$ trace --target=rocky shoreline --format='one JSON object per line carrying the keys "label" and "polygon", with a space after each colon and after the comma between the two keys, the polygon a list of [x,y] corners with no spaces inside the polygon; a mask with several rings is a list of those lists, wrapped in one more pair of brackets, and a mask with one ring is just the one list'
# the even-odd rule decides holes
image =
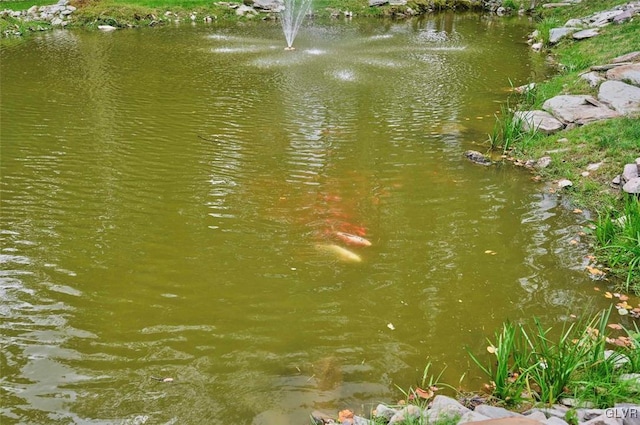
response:
{"label": "rocky shoreline", "polygon": [[313,412],[311,416],[314,423],[318,425],[379,425],[383,424],[394,425],[412,423],[437,424],[440,420],[448,423],[463,424],[474,423],[486,425],[592,425],[640,425],[640,405],[628,404],[618,404],[611,408],[605,409],[596,409],[587,407],[579,408],[558,404],[547,407],[535,407],[521,413],[514,412],[503,408],[485,404],[480,404],[468,407],[454,399],[443,395],[437,395],[426,409],[412,404],[395,408],[389,407],[383,404],[378,405],[372,414],[373,419],[369,419],[355,415],[353,411],[347,409],[339,412],[337,419],[318,411]]}
{"label": "rocky shoreline", "polygon": [[[456,0],[439,4],[430,0],[423,0],[413,1],[410,6],[407,0],[368,0],[369,8],[380,9],[384,16],[396,19],[400,19],[423,15],[446,9],[457,10],[475,10],[496,14],[500,16],[516,13],[523,14],[529,12],[522,7],[517,11],[503,4],[503,0]],[[43,31],[54,28],[64,28],[77,23],[73,15],[78,9],[67,0],[59,0],[56,4],[41,6],[33,6],[26,10],[16,10],[8,9],[0,10],[0,19],[12,19],[28,25],[28,31]],[[178,23],[184,21],[210,23],[219,19],[215,13],[199,13],[195,10],[179,12],[168,10],[159,16],[153,14],[143,17],[132,17],[131,22],[121,22],[109,24],[97,25],[98,30],[111,31],[119,28],[134,27],[142,25],[153,26],[171,22]],[[284,8],[284,0],[246,0],[242,3],[230,2],[216,2],[211,5],[219,10],[227,10],[240,19],[251,19],[275,20]],[[353,10],[327,8],[330,17],[336,19],[342,17],[350,19],[358,15]],[[17,25],[14,29],[6,30],[1,35],[7,37],[25,35]],[[99,23],[99,17],[94,20]]]}

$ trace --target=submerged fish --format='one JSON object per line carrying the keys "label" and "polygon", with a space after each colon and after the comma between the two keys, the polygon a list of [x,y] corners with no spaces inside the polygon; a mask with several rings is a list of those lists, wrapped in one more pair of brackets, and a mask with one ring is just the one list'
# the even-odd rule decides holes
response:
{"label": "submerged fish", "polygon": [[357,246],[362,246],[366,247],[371,246],[371,242],[368,240],[360,236],[344,232],[339,231],[334,234],[345,243]]}
{"label": "submerged fish", "polygon": [[362,258],[357,254],[347,249],[335,244],[323,244],[315,246],[319,249],[325,251],[330,252],[336,255],[340,260],[350,262],[361,262]]}

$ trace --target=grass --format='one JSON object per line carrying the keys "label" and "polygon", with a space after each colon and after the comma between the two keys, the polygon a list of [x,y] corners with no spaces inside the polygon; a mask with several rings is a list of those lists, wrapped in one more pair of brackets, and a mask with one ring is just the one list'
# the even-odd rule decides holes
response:
{"label": "grass", "polygon": [[[640,236],[635,232],[640,225],[636,214],[628,214],[628,206],[619,188],[612,188],[611,180],[621,173],[625,164],[633,162],[640,154],[640,120],[636,117],[607,120],[567,130],[548,136],[522,132],[508,103],[496,121],[496,125],[488,140],[491,149],[499,149],[516,157],[521,163],[547,156],[552,158],[551,166],[538,171],[541,176],[549,180],[570,179],[574,185],[568,191],[575,206],[597,212],[600,217],[594,221],[597,229],[592,240],[596,251],[611,271],[611,279],[618,288],[640,294],[640,267],[639,252]],[[600,29],[600,36],[577,42],[568,37],[553,46],[549,46],[549,29],[561,26],[570,18],[582,18],[627,2],[623,0],[599,0],[584,2],[563,8],[541,9],[537,24],[538,40],[543,42],[553,55],[557,63],[557,74],[547,81],[537,82],[535,89],[528,91],[517,99],[510,99],[509,104],[516,104],[519,110],[541,109],[546,100],[559,94],[589,94],[597,97],[597,89],[589,86],[579,75],[593,66],[609,63],[613,58],[636,50],[640,43],[640,20],[636,19],[620,25],[610,25]],[[624,228],[612,225],[613,221],[625,214],[630,216],[628,223]],[[587,170],[588,165],[598,164],[600,168]]]}
{"label": "grass", "polygon": [[599,244],[599,251],[609,265],[621,274],[626,276],[621,288],[627,292],[640,293],[640,201],[635,197],[627,196],[623,211],[614,210],[601,212],[595,226],[595,236]]}
{"label": "grass", "polygon": [[[637,372],[640,361],[640,346],[637,329],[633,332],[627,332],[628,340],[633,342],[630,347],[625,347],[626,352],[606,357],[605,352],[606,344],[614,340],[607,337],[607,324],[610,318],[610,309],[597,314],[587,321],[568,324],[558,333],[551,328],[545,328],[536,318],[531,326],[504,324],[501,332],[496,335],[495,343],[490,343],[488,351],[496,357],[485,364],[470,352],[471,358],[490,379],[489,389],[496,402],[511,407],[516,407],[524,403],[552,405],[565,397],[577,399],[579,403],[589,403],[601,408],[609,407],[617,402],[626,401],[636,403],[640,401],[639,385],[619,379],[623,373]],[[622,366],[616,361],[623,357],[627,360]]]}

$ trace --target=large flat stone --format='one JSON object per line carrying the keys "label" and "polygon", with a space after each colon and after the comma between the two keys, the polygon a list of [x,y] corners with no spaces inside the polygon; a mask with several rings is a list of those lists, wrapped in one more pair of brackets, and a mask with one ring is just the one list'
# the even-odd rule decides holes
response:
{"label": "large flat stone", "polygon": [[598,97],[599,100],[610,105],[621,114],[629,116],[640,114],[640,88],[620,81],[615,81],[609,80],[602,83],[599,88]]}
{"label": "large flat stone", "polygon": [[640,86],[640,63],[634,63],[625,65],[614,68],[607,71],[606,75],[607,79],[612,80],[616,80],[629,82],[637,86]]}
{"label": "large flat stone", "polygon": [[580,30],[579,28],[571,27],[561,27],[559,28],[554,28],[550,29],[549,34],[549,43],[554,44],[564,37],[576,31]]}
{"label": "large flat stone", "polygon": [[548,112],[539,110],[534,110],[532,111],[519,111],[515,112],[514,117],[515,119],[520,121],[521,127],[524,131],[537,131],[546,134],[551,134],[563,129],[565,125]]}
{"label": "large flat stone", "polygon": [[582,125],[599,120],[614,118],[620,116],[619,113],[609,108],[591,96],[587,95],[560,95],[547,100],[543,105],[543,109],[551,113],[558,119],[566,124],[573,123],[578,125]]}
{"label": "large flat stone", "polygon": [[592,29],[587,29],[576,32],[572,34],[572,37],[577,40],[580,40],[594,37],[598,35],[599,35],[598,29],[596,29],[590,28]]}
{"label": "large flat stone", "polygon": [[630,62],[639,61],[640,59],[640,51],[634,51],[621,56],[619,56],[611,60],[612,63],[626,62]]}

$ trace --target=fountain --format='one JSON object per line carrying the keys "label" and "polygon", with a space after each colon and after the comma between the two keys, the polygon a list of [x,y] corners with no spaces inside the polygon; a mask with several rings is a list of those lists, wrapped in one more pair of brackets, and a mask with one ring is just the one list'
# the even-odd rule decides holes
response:
{"label": "fountain", "polygon": [[284,49],[290,51],[295,49],[292,45],[302,22],[304,18],[311,6],[312,0],[284,0],[284,9],[281,13],[281,21],[287,45]]}

